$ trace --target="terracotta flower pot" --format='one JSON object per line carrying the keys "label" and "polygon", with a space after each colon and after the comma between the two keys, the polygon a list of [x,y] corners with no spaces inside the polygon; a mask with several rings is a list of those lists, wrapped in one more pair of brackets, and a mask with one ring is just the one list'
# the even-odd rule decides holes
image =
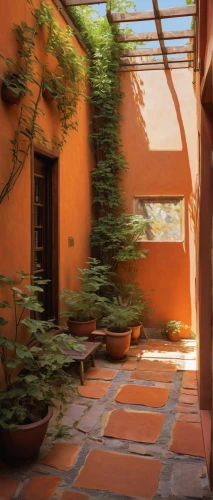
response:
{"label": "terracotta flower pot", "polygon": [[138,343],[138,340],[140,336],[140,333],[142,324],[140,323],[136,326],[131,326],[132,333],[131,334],[131,345],[134,345]]}
{"label": "terracotta flower pot", "polygon": [[88,337],[91,335],[92,331],[96,330],[96,319],[88,320],[90,321],[81,322],[75,321],[68,319],[68,327],[71,334],[72,335],[78,337]]}
{"label": "terracotta flower pot", "polygon": [[176,342],[180,340],[180,332],[174,332],[173,330],[169,329],[168,332],[168,337],[170,341]]}
{"label": "terracotta flower pot", "polygon": [[19,104],[21,101],[21,96],[15,93],[3,83],[1,91],[1,94],[3,101],[13,105],[15,104]]}
{"label": "terracotta flower pot", "polygon": [[107,353],[111,358],[116,359],[123,359],[128,351],[130,346],[131,338],[131,334],[132,330],[130,329],[125,332],[119,333],[110,331],[110,329],[106,329],[106,349]]}
{"label": "terracotta flower pot", "polygon": [[35,456],[38,452],[41,446],[45,436],[49,422],[50,418],[52,417],[53,411],[52,407],[49,407],[47,414],[43,419],[37,422],[31,424],[25,425],[18,425],[15,430],[2,429],[2,427],[0,431],[1,445],[4,460],[23,460],[31,458]]}

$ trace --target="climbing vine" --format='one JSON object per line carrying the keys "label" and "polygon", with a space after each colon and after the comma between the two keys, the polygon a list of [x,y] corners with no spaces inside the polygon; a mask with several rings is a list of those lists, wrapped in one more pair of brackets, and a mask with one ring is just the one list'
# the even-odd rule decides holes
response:
{"label": "climbing vine", "polygon": [[[84,59],[78,55],[72,44],[72,32],[69,26],[65,32],[56,21],[51,7],[42,1],[39,8],[35,9],[32,0],[27,0],[30,6],[32,15],[32,21],[31,26],[23,21],[19,25],[15,23],[13,31],[18,46],[17,59],[6,58],[1,52],[0,56],[6,66],[6,70],[2,79],[3,85],[21,98],[21,102],[14,137],[10,141],[12,145],[11,151],[12,155],[10,173],[0,192],[0,203],[9,195],[22,171],[34,140],[45,146],[50,147],[49,143],[40,122],[43,112],[40,105],[44,88],[48,90],[52,97],[59,114],[60,125],[60,136],[53,138],[53,146],[62,150],[70,129],[77,129],[77,103],[83,92],[83,83],[85,75],[84,66]],[[55,61],[55,69],[49,66],[48,62],[43,64],[36,54],[36,36],[40,34],[45,29],[46,41],[44,48],[44,53],[52,56]]]}
{"label": "climbing vine", "polygon": [[[94,146],[95,156],[95,167],[92,172],[92,185],[94,192],[93,204],[94,212],[94,218],[91,241],[95,257],[104,264],[109,264],[114,271],[119,262],[127,262],[146,257],[145,252],[140,249],[138,240],[145,227],[145,222],[139,217],[127,214],[122,190],[120,186],[123,174],[128,167],[123,153],[120,135],[120,124],[121,120],[120,107],[123,97],[121,86],[119,70],[120,62],[120,51],[123,46],[117,43],[115,39],[118,29],[115,25],[110,25],[105,17],[96,16],[90,7],[71,7],[71,14],[85,41],[90,50],[89,69],[88,77],[91,90],[90,100],[93,111],[91,138]],[[118,6],[122,11],[122,5]],[[117,3],[114,2],[114,9]]]}

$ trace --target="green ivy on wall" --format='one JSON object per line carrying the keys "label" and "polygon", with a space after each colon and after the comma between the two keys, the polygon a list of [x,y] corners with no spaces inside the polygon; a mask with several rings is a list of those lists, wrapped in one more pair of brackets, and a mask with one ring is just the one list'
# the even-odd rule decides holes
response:
{"label": "green ivy on wall", "polygon": [[[146,256],[146,251],[141,250],[138,240],[145,227],[145,222],[139,217],[127,214],[122,190],[120,186],[123,174],[128,167],[123,153],[120,135],[120,125],[121,121],[120,106],[124,95],[122,94],[119,69],[120,65],[120,51],[124,46],[115,42],[115,36],[118,32],[118,26],[110,25],[106,17],[97,16],[90,7],[71,7],[70,12],[90,51],[88,79],[91,90],[90,101],[93,109],[91,138],[94,146],[95,156],[95,167],[92,172],[92,185],[94,193],[93,201],[94,219],[91,240],[94,255],[103,264],[109,264],[114,271],[120,262],[130,262]],[[125,8],[119,3],[119,11]],[[126,2],[128,6],[132,6],[132,2]],[[114,1],[114,8],[118,5]]]}

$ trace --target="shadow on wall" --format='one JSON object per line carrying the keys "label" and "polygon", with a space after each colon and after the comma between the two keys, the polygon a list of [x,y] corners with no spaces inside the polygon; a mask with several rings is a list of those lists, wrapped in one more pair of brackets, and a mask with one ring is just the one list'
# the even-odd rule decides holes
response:
{"label": "shadow on wall", "polygon": [[144,290],[155,290],[152,301],[154,313],[147,326],[158,326],[170,319],[179,319],[186,323],[191,325],[195,312],[195,266],[194,230],[189,226],[189,219],[195,217],[196,201],[195,196],[192,212],[192,198],[195,188],[197,172],[197,148],[196,107],[191,74],[189,70],[176,70],[172,71],[154,71],[127,73],[122,73],[122,83],[125,96],[121,111],[123,118],[121,129],[121,134],[125,154],[130,168],[125,175],[123,186],[129,212],[133,212],[133,202],[134,196],[174,196],[183,195],[185,200],[184,221],[184,238],[182,242],[149,242],[141,243],[149,252],[147,259],[138,262],[138,280]]}

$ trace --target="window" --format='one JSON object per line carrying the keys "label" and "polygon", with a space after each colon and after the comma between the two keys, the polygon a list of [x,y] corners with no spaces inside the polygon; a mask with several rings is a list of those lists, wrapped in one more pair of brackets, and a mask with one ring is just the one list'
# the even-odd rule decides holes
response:
{"label": "window", "polygon": [[134,198],[134,215],[140,215],[145,219],[147,219],[147,224],[146,229],[143,235],[141,235],[140,241],[176,242],[183,241],[183,197],[141,197],[139,196]]}

